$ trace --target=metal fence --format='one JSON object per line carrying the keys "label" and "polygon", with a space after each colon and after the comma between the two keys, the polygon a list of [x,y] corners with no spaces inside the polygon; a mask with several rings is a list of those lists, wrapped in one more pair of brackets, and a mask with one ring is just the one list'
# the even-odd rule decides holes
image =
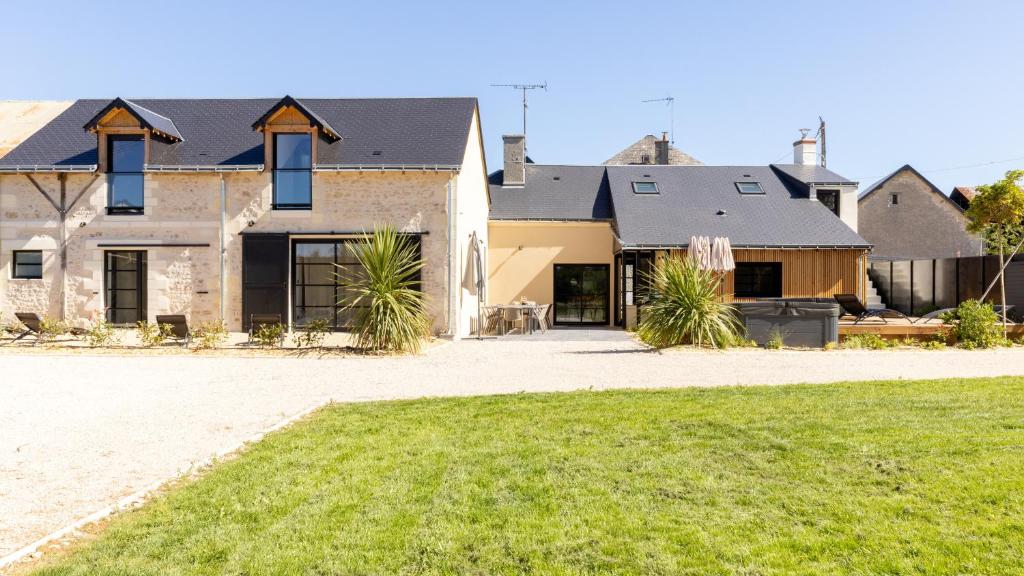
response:
{"label": "metal fence", "polygon": [[[938,308],[951,308],[968,299],[979,299],[998,273],[999,269],[998,255],[927,260],[898,260],[875,258],[869,260],[868,274],[885,305],[909,315],[915,315]],[[1024,257],[1018,255],[1006,268],[1006,304],[1015,305],[1017,310],[1024,310]],[[985,300],[994,304],[1000,304],[1000,292],[997,284]]]}

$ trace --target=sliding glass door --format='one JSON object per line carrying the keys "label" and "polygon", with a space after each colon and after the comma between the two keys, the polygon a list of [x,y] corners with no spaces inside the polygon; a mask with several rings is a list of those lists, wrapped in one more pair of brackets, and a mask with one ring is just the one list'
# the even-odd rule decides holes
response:
{"label": "sliding glass door", "polygon": [[609,303],[610,270],[608,264],[594,265],[564,264],[554,264],[554,323],[561,325],[607,325],[609,321]]}
{"label": "sliding glass door", "polygon": [[105,281],[106,315],[109,322],[120,325],[131,325],[141,320],[147,320],[146,299],[146,251],[106,251],[104,255],[105,267]]}

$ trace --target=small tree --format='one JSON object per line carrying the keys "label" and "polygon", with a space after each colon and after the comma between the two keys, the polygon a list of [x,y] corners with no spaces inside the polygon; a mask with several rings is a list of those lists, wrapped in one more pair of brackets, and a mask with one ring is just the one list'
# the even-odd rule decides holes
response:
{"label": "small tree", "polygon": [[[1024,170],[1012,170],[1007,172],[1004,178],[992,184],[978,187],[979,194],[972,199],[966,214],[969,220],[968,231],[983,234],[990,251],[999,254],[1000,271],[999,275],[1002,309],[1003,332],[1006,337],[1005,279],[1003,274],[1005,253],[1018,245],[1024,233],[1024,190],[1021,185],[1024,180]],[[1017,243],[1009,245],[1015,239]]]}

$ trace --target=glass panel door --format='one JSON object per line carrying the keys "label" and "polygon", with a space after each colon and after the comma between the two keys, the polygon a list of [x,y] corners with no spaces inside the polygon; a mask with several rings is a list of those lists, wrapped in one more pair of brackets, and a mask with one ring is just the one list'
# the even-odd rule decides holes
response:
{"label": "glass panel door", "polygon": [[554,316],[555,324],[606,325],[609,320],[609,279],[610,271],[608,265],[583,265],[555,264],[554,269],[554,289],[555,311]]}
{"label": "glass panel door", "polygon": [[146,251],[106,251],[105,256],[105,275],[107,320],[113,324],[128,325],[147,319],[146,304]]}

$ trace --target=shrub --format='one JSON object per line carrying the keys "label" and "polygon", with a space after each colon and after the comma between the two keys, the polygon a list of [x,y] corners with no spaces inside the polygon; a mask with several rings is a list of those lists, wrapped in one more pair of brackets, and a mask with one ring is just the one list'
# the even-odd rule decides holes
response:
{"label": "shrub", "polygon": [[415,352],[420,350],[423,341],[429,334],[429,318],[426,308],[426,297],[419,289],[419,274],[424,262],[418,258],[416,247],[408,238],[398,233],[394,226],[376,227],[370,239],[348,245],[350,252],[361,266],[361,271],[351,273],[343,266],[339,266],[338,282],[345,290],[339,305],[354,312],[352,329],[357,347],[376,351]]}
{"label": "shrub", "polygon": [[115,331],[114,325],[101,316],[96,318],[83,334],[83,338],[87,344],[93,347],[101,347],[110,346],[119,343],[120,339],[119,335]]}
{"label": "shrub", "polygon": [[649,277],[651,293],[643,310],[642,319],[637,331],[638,335],[645,343],[658,348],[686,344],[724,348],[734,343],[740,335],[741,325],[734,307],[720,302],[719,297],[720,280],[713,271],[701,269],[688,259],[677,257],[668,257],[658,261]]}
{"label": "shrub", "polygon": [[225,324],[221,319],[214,321],[210,321],[199,324],[194,331],[192,341],[197,349],[211,349],[216,348],[227,339],[228,333]]}
{"label": "shrub", "polygon": [[999,345],[1002,339],[1001,329],[997,323],[999,319],[991,304],[981,302],[972,299],[962,302],[954,312],[944,314],[942,318],[944,322],[951,325],[951,333],[962,347],[970,349],[977,348],[986,348]]}
{"label": "shrub", "polygon": [[40,331],[38,335],[38,339],[45,342],[53,340],[57,337],[68,333],[70,329],[66,322],[62,320],[56,319],[49,316],[45,316],[41,319],[40,326]]}
{"label": "shrub", "polygon": [[283,342],[285,327],[282,323],[275,323],[273,324],[263,324],[259,326],[253,331],[252,338],[260,347],[280,347]]}
{"label": "shrub", "polygon": [[933,304],[928,304],[919,307],[913,310],[912,316],[921,317],[929,313],[936,311],[941,309]]}
{"label": "shrub", "polygon": [[894,341],[889,341],[877,334],[860,334],[846,337],[842,344],[844,348],[851,349],[859,349],[880,350],[894,347],[899,344]]}
{"label": "shrub", "polygon": [[303,328],[293,336],[295,343],[298,348],[321,348],[330,328],[329,322],[325,319],[317,319],[311,321]]}
{"label": "shrub", "polygon": [[164,343],[172,334],[173,327],[169,324],[161,324],[149,323],[145,321],[139,321],[137,324],[137,332],[141,344],[147,347],[158,346]]}
{"label": "shrub", "polygon": [[768,349],[778,350],[783,348],[784,344],[784,340],[781,331],[776,328],[771,333],[768,339],[765,344],[765,348]]}
{"label": "shrub", "polygon": [[823,348],[826,351],[832,351],[838,349],[838,345],[836,342],[828,341],[830,342],[826,342]]}
{"label": "shrub", "polygon": [[940,350],[946,348],[946,343],[942,340],[934,339],[923,341],[919,344],[921,348],[927,350]]}

